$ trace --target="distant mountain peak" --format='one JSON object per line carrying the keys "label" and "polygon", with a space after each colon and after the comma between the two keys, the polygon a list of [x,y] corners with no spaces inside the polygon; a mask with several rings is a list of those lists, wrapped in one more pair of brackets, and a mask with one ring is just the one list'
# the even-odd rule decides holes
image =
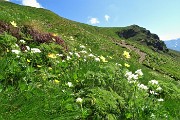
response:
{"label": "distant mountain peak", "polygon": [[164,41],[166,45],[168,48],[173,50],[180,51],[180,38],[178,38],[176,39]]}

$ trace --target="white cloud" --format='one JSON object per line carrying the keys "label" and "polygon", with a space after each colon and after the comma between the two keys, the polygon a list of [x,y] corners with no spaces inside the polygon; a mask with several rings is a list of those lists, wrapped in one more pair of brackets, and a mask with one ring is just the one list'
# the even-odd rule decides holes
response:
{"label": "white cloud", "polygon": [[4,0],[7,1],[11,1],[9,0]]}
{"label": "white cloud", "polygon": [[105,15],[104,17],[107,22],[109,21],[110,17],[109,15]]}
{"label": "white cloud", "polygon": [[42,8],[42,6],[36,1],[38,0],[22,0],[22,5],[34,7],[38,8]]}
{"label": "white cloud", "polygon": [[100,23],[98,19],[96,18],[90,18],[89,23],[92,24],[96,24]]}
{"label": "white cloud", "polygon": [[170,33],[162,34],[158,34],[161,40],[166,41],[167,40],[171,40],[180,38],[180,33],[173,32],[175,33]]}

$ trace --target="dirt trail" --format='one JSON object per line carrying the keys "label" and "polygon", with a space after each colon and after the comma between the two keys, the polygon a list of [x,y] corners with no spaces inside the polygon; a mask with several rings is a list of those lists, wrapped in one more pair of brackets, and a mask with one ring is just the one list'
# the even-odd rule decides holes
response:
{"label": "dirt trail", "polygon": [[139,55],[140,59],[139,57],[139,63],[141,63],[145,60],[146,56],[146,53],[143,52],[139,49],[131,45],[126,43],[124,40],[120,41],[117,41],[113,40],[113,42],[117,45],[124,47],[130,50],[130,51],[134,51],[135,52]]}

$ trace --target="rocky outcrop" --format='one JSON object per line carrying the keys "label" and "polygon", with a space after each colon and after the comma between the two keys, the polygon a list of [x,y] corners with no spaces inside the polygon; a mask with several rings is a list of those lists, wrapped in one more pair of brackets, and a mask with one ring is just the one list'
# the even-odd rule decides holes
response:
{"label": "rocky outcrop", "polygon": [[151,48],[156,51],[161,50],[159,51],[167,52],[168,50],[164,42],[159,39],[158,35],[152,33],[148,30],[147,30],[144,28],[140,27],[137,25],[130,25],[132,26],[125,27],[118,31],[117,33],[121,38],[135,40],[150,47]]}

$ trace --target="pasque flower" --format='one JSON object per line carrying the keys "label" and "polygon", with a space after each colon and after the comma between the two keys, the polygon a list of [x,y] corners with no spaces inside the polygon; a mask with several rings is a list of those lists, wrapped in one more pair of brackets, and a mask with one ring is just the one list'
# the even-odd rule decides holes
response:
{"label": "pasque flower", "polygon": [[129,52],[125,51],[123,52],[123,56],[125,56],[125,58],[130,58],[130,56]]}
{"label": "pasque flower", "polygon": [[130,65],[126,63],[123,65],[126,67],[130,67]]}
{"label": "pasque flower", "polygon": [[48,57],[53,59],[57,58],[55,54],[51,53],[50,54],[49,52]]}
{"label": "pasque flower", "polygon": [[13,21],[10,22],[13,27],[17,27],[17,24]]}

